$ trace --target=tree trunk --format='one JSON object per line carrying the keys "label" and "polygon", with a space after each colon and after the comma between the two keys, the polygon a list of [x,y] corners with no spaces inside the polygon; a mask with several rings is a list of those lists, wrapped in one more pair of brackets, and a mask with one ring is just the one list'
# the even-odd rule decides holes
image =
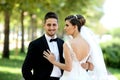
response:
{"label": "tree trunk", "polygon": [[21,44],[21,48],[20,52],[23,53],[25,53],[24,46],[24,11],[22,9],[21,16],[21,28],[22,32],[21,37],[22,35]]}
{"label": "tree trunk", "polygon": [[15,32],[16,30],[16,35],[17,33],[16,38],[16,47],[15,52],[17,56],[18,52],[18,27],[17,25]]}
{"label": "tree trunk", "polygon": [[34,40],[35,39],[37,35],[36,30],[37,32],[36,21],[34,15],[35,14],[30,14],[31,21],[31,25],[30,25],[32,30],[31,33],[32,37],[31,40]]}
{"label": "tree trunk", "polygon": [[9,11],[5,10],[4,15],[4,20],[5,24],[4,29],[4,42],[3,53],[2,58],[8,58],[9,60],[9,28],[10,16]]}

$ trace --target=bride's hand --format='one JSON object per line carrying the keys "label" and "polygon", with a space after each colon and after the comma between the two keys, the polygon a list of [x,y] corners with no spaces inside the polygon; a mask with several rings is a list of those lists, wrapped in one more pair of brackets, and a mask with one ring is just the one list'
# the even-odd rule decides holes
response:
{"label": "bride's hand", "polygon": [[47,60],[53,64],[56,60],[55,61],[55,57],[53,53],[48,50],[43,52],[44,55],[43,55]]}

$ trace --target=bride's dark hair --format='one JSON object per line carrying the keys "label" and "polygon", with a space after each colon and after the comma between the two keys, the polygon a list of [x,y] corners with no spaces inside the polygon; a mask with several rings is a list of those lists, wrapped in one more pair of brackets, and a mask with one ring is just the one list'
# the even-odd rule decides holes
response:
{"label": "bride's dark hair", "polygon": [[83,16],[81,15],[72,15],[68,16],[64,19],[66,20],[64,21],[69,20],[72,25],[77,25],[78,26],[78,30],[80,33],[81,28],[85,23],[86,22]]}
{"label": "bride's dark hair", "polygon": [[80,21],[82,27],[86,22],[85,18],[81,15],[76,15],[78,20]]}

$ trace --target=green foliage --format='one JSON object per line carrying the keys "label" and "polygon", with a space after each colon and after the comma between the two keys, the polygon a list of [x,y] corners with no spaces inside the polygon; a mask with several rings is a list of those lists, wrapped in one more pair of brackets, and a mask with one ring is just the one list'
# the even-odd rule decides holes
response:
{"label": "green foliage", "polygon": [[8,1],[4,0],[1,0],[0,3],[0,11],[6,11],[10,13],[11,13],[14,6],[14,2],[13,4],[11,0],[6,0]]}
{"label": "green foliage", "polygon": [[[100,13],[102,13],[102,9],[101,8],[103,7],[101,7],[104,1],[105,0],[99,0],[99,3],[98,0],[74,0],[74,2],[71,0],[52,0],[54,1],[50,0],[11,0],[13,1],[9,0],[1,0],[0,3],[0,11],[4,9],[3,8],[9,11],[12,11],[13,13],[12,18],[14,19],[16,19],[11,22],[13,22],[17,19],[15,18],[19,18],[16,20],[21,20],[19,19],[20,13],[21,9],[22,10],[26,12],[28,12],[28,14],[34,14],[38,17],[35,18],[38,19],[43,18],[43,16],[46,12],[51,11],[55,11],[60,17],[60,22],[61,20],[60,25],[61,25],[60,30],[63,29],[64,26],[62,25],[64,20],[65,16],[72,14],[84,14],[84,17],[85,15],[88,23],[89,24],[91,24],[91,22],[95,22],[99,20],[102,14]],[[17,21],[19,22],[21,21]]]}
{"label": "green foliage", "polygon": [[120,68],[120,64],[119,66],[120,60],[120,41],[119,43],[120,39],[119,40],[117,39],[113,39],[112,41],[103,43],[101,44],[104,55],[105,59],[105,61],[107,65],[108,66],[116,68]]}
{"label": "green foliage", "polygon": [[108,33],[115,37],[119,37],[120,39],[120,27],[116,28],[114,28],[114,29],[109,31]]}
{"label": "green foliage", "polygon": [[102,43],[102,48],[104,53],[106,64],[107,62],[107,66],[113,67],[116,68],[120,68],[120,64],[119,66],[120,60],[120,32],[119,34],[120,28],[116,28],[111,30],[107,33],[113,36],[113,39],[110,41],[108,41],[104,43]]}

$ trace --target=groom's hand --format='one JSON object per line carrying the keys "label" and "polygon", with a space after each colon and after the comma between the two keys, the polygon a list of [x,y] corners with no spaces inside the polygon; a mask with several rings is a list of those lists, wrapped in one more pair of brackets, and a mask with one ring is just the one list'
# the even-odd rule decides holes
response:
{"label": "groom's hand", "polygon": [[90,62],[87,61],[86,63],[82,63],[81,66],[88,71],[89,70],[93,71],[92,70],[94,69],[94,65]]}
{"label": "groom's hand", "polygon": [[87,70],[88,68],[88,63],[83,63],[81,64],[82,68],[83,68]]}

